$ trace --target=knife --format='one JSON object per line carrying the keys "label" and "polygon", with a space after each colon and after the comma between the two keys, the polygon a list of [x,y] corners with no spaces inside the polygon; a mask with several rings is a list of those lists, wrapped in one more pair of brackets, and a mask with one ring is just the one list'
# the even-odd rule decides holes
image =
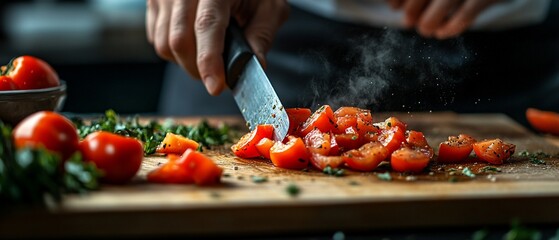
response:
{"label": "knife", "polygon": [[235,19],[231,19],[226,34],[224,53],[224,58],[226,70],[226,81],[243,116],[246,122],[247,127],[251,130],[255,129],[257,125],[266,124],[270,124],[274,126],[274,139],[281,142],[287,134],[289,126],[289,120],[285,110],[256,56],[248,45],[241,29]]}

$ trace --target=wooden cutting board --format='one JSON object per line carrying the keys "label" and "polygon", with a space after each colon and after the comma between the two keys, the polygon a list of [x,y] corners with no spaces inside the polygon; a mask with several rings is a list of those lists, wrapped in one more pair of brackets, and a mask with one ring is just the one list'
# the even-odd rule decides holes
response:
{"label": "wooden cutting board", "polygon": [[[264,234],[383,229],[418,227],[481,226],[495,224],[508,224],[516,217],[524,223],[559,223],[559,159],[553,157],[546,160],[546,164],[533,164],[527,158],[516,155],[506,164],[499,166],[500,172],[482,171],[487,164],[479,162],[470,162],[462,164],[433,165],[428,172],[416,175],[391,174],[391,181],[383,181],[376,174],[387,172],[387,167],[380,167],[376,172],[364,173],[347,171],[344,177],[334,177],[313,170],[298,171],[275,168],[269,160],[235,158],[226,145],[222,147],[205,151],[224,169],[223,184],[212,187],[199,187],[192,185],[158,185],[145,182],[145,174],[167,160],[162,157],[147,157],[133,182],[124,186],[103,186],[101,190],[82,196],[70,195],[59,205],[53,205],[45,211],[18,210],[0,215],[0,236],[141,236],[196,235]],[[380,114],[374,117],[379,121],[390,115],[394,115],[408,123],[409,129],[423,131],[434,148],[451,134],[467,133],[478,139],[497,137],[517,145],[517,153],[526,150],[531,152],[540,151],[555,154],[559,153],[559,148],[544,138],[533,134],[505,116],[496,114],[462,115],[450,113],[410,113],[404,114]],[[242,124],[241,118],[209,118],[211,123]],[[285,190],[293,184],[300,189],[300,193],[294,197]],[[467,166],[476,176],[472,178],[461,174]],[[197,123],[201,118],[181,119],[185,123]],[[254,177],[268,180],[260,183],[253,181]]]}

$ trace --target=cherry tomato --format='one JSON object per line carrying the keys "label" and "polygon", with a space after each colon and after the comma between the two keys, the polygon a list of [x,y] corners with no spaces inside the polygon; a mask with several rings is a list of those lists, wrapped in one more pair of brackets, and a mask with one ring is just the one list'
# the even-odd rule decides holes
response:
{"label": "cherry tomato", "polygon": [[341,166],[344,162],[343,158],[340,156],[327,156],[317,153],[312,153],[310,156],[310,161],[312,165],[316,168],[320,170],[322,170],[328,166],[332,168],[337,168]]}
{"label": "cherry tomato", "polygon": [[346,152],[342,155],[344,161],[348,167],[354,170],[363,171],[370,171],[378,167],[381,162],[388,158],[389,154],[388,150],[379,142],[371,142],[365,144],[358,149],[351,150]]}
{"label": "cherry tomato", "polygon": [[486,161],[493,164],[501,164],[511,156],[515,151],[516,146],[513,144],[507,143],[498,138],[496,139],[486,140],[479,142],[473,143],[473,149],[479,159]]}
{"label": "cherry tomato", "polygon": [[199,144],[195,141],[180,135],[175,134],[168,132],[164,139],[156,149],[156,153],[173,154],[182,154],[188,149],[192,149],[196,150],[198,148]]}
{"label": "cherry tomato", "polygon": [[429,165],[430,158],[427,154],[419,149],[415,149],[404,147],[394,151],[391,155],[391,159],[390,161],[392,169],[399,172],[408,172],[417,173],[422,171]]}
{"label": "cherry tomato", "polygon": [[332,156],[336,156],[340,154],[340,147],[338,143],[337,142],[335,135],[331,132],[330,133],[330,140],[331,138],[330,146],[330,150],[328,154],[328,155]]}
{"label": "cherry tomato", "polygon": [[208,157],[202,153],[191,149],[187,149],[178,161],[183,167],[187,169],[188,173],[192,176],[192,178],[197,185],[210,185],[219,183],[223,170],[223,169],[216,165],[213,160]]}
{"label": "cherry tomato", "polygon": [[285,144],[279,141],[274,144],[270,150],[270,158],[273,164],[277,167],[292,169],[305,169],[308,165],[309,155],[302,139],[298,137],[288,136],[288,142]]}
{"label": "cherry tomato", "polygon": [[66,160],[73,154],[78,151],[79,137],[76,129],[72,122],[65,117],[57,113],[49,111],[40,111],[29,116],[24,119],[14,128],[13,133],[12,132],[16,148],[31,147],[35,148],[39,147],[43,147],[55,153],[58,153],[62,160]]}
{"label": "cherry tomato", "polygon": [[378,140],[386,147],[390,154],[391,153],[395,151],[401,147],[402,143],[406,142],[405,141],[405,130],[403,129],[398,125],[397,125],[387,128],[388,129],[383,129],[378,137]]}
{"label": "cherry tomato", "polygon": [[255,129],[241,137],[241,139],[235,144],[231,146],[231,148],[235,155],[242,158],[253,158],[261,156],[256,147],[260,140],[264,138],[268,138],[273,139],[273,129],[274,131],[273,125],[263,124],[265,125],[258,125]]}
{"label": "cherry tomato", "polygon": [[310,109],[308,108],[289,108],[285,109],[288,116],[289,122],[289,126],[288,135],[291,135],[295,133],[301,124],[307,120],[311,115],[312,113]]}
{"label": "cherry tomato", "polygon": [[303,137],[311,131],[317,127],[321,132],[328,132],[335,128],[334,113],[329,105],[323,105],[308,118],[300,127],[300,131],[299,136]]}
{"label": "cherry tomato", "polygon": [[270,150],[272,146],[273,146],[275,142],[269,138],[262,138],[256,145],[256,147],[261,156],[267,159],[270,159]]}
{"label": "cherry tomato", "polygon": [[310,132],[304,137],[304,141],[307,148],[311,153],[317,153],[323,155],[328,155],[330,151],[331,141],[331,137],[330,133],[323,133],[319,131],[321,130],[315,129]]}
{"label": "cherry tomato", "polygon": [[54,87],[60,85],[60,81],[58,76],[54,69],[49,64],[42,60],[31,56],[22,56],[12,60],[5,71],[4,75],[11,78],[19,90],[20,89],[36,89]]}
{"label": "cherry tomato", "polygon": [[104,174],[101,180],[108,183],[122,184],[127,182],[134,177],[140,168],[143,157],[143,150],[142,143],[136,139],[122,136],[108,132],[99,131],[89,134],[85,139],[80,142],[79,146],[83,156],[86,161],[93,162]]}
{"label": "cherry tomato", "polygon": [[427,154],[428,154],[431,159],[434,155],[434,151],[433,148],[429,145],[423,133],[421,132],[416,131],[412,130],[408,130],[406,133],[406,142],[408,147],[421,150]]}
{"label": "cherry tomato", "polygon": [[0,76],[0,91],[15,90],[17,89],[17,87],[14,82],[13,82],[11,78],[4,76]]}
{"label": "cherry tomato", "polygon": [[194,179],[184,166],[180,165],[178,160],[181,156],[172,154],[167,155],[168,162],[157,168],[151,171],[147,175],[147,182],[158,183],[179,184],[194,183]]}
{"label": "cherry tomato", "polygon": [[528,108],[526,112],[526,116],[528,121],[533,128],[543,133],[547,133],[557,135],[559,135],[559,113],[554,112],[550,111],[543,111],[538,109],[532,108]]}
{"label": "cherry tomato", "polygon": [[449,136],[447,141],[441,142],[439,146],[438,158],[436,159],[440,162],[460,162],[466,160],[469,156],[473,148],[473,144],[477,141],[470,136],[465,134],[460,134],[458,137],[454,136]]}

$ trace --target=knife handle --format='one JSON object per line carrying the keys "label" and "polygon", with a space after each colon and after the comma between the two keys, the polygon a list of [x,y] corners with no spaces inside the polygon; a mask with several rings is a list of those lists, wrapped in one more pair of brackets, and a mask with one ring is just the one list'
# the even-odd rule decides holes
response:
{"label": "knife handle", "polygon": [[250,59],[253,55],[252,49],[250,47],[247,43],[242,30],[235,19],[231,17],[229,25],[226,31],[224,50],[223,56],[226,69],[226,82],[230,89],[234,88],[246,64]]}

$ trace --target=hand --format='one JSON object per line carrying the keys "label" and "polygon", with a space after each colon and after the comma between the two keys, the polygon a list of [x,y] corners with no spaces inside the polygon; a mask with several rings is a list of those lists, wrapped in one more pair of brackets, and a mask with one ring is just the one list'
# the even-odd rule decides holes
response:
{"label": "hand", "polygon": [[193,77],[202,80],[208,92],[213,95],[219,95],[226,86],[223,57],[225,32],[231,16],[235,18],[244,30],[247,41],[260,61],[265,65],[265,55],[271,47],[275,34],[283,22],[287,19],[289,7],[285,0],[154,0],[147,0],[146,27],[148,40],[155,48],[158,55],[164,59],[178,64]]}
{"label": "hand", "polygon": [[420,34],[425,37],[435,37],[439,39],[445,39],[455,37],[467,30],[473,23],[479,14],[488,7],[500,1],[501,0],[388,0],[388,2],[394,9],[402,9],[404,12],[404,25],[410,28],[415,27]]}

